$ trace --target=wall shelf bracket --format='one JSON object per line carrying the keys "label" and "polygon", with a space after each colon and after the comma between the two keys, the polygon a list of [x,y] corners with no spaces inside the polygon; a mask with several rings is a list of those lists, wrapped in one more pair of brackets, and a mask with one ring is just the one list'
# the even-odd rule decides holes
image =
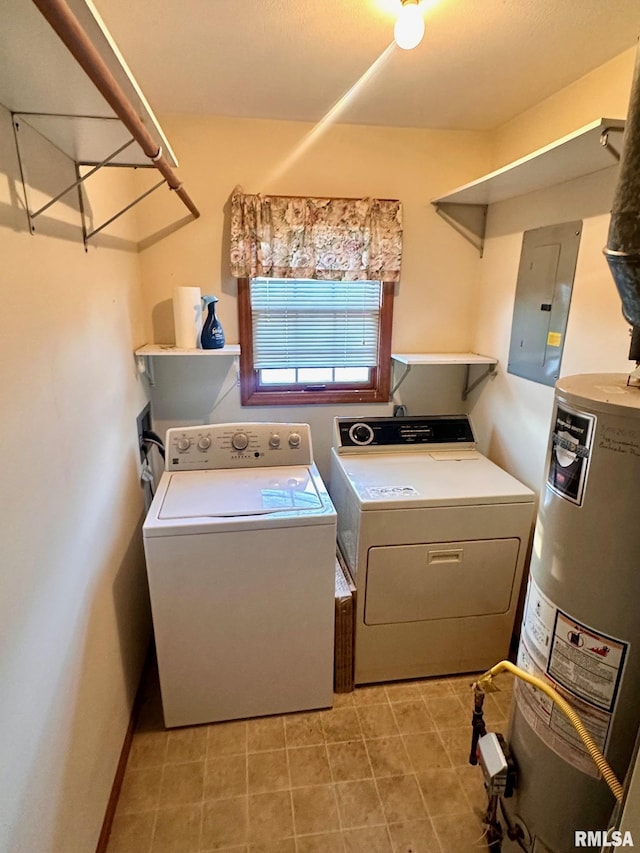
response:
{"label": "wall shelf bracket", "polygon": [[[404,369],[401,375],[391,389],[390,394],[390,399],[392,399],[397,390],[407,377],[411,369],[411,364],[407,363],[404,365]],[[395,365],[395,360],[393,360],[391,365]]]}
{"label": "wall shelf bracket", "polygon": [[83,213],[83,237],[86,251],[88,241],[106,227],[160,187],[168,182],[163,178],[123,208],[100,225],[87,233],[84,221],[84,210]]}
{"label": "wall shelf bracket", "polygon": [[136,353],[135,357],[136,361],[136,367],[139,374],[146,377],[151,387],[155,386],[155,380],[153,358],[147,355]]}
{"label": "wall shelf bracket", "polygon": [[[86,164],[75,161],[65,152],[55,146],[59,150],[75,164],[76,179],[34,212],[30,209],[27,186],[25,157],[20,144],[21,123],[25,123],[40,136],[53,145],[51,141],[28,121],[28,117],[52,119],[74,119],[73,116],[14,113],[12,115],[12,123],[19,168],[23,189],[25,207],[30,233],[36,234],[35,220],[74,189],[78,187],[79,199],[79,206],[81,214],[83,238],[86,250],[88,240],[129,210],[156,189],[167,182],[164,178],[114,215],[97,228],[87,231],[84,205],[81,190],[82,185],[102,168],[112,164],[132,168],[138,168],[138,164],[114,163],[120,155],[136,141],[132,137],[105,158],[95,164]],[[82,175],[79,168],[84,165],[92,165],[89,171]],[[104,118],[95,119],[102,122],[112,122],[118,119]]]}
{"label": "wall shelf bracket", "polygon": [[624,128],[613,126],[614,127],[607,126],[603,130],[600,136],[600,143],[614,158],[618,163],[622,157],[620,151],[612,145],[609,138],[609,134],[615,132],[620,133],[624,133]]}
{"label": "wall shelf bracket", "polygon": [[[18,203],[26,208],[29,232],[33,234],[60,225],[67,232],[66,212],[57,223],[45,223],[50,207],[61,200],[81,215],[84,245],[108,224],[89,230],[84,221],[82,188],[89,177],[104,166],[155,169],[189,212],[190,218],[181,219],[174,225],[178,228],[201,215],[174,170],[179,165],[170,144],[102,19],[91,0],[3,0],[0,34],[0,105],[11,114],[18,163],[24,194]],[[36,136],[43,138],[51,148],[51,157]],[[33,55],[39,57],[38,70],[32,65]],[[62,155],[72,163],[69,174]],[[67,195],[77,190],[79,200]],[[168,231],[164,228],[157,236],[161,239]],[[57,168],[62,168],[62,176],[54,174]],[[46,68],[46,74],[35,73]]]}
{"label": "wall shelf bracket", "polygon": [[464,387],[462,393],[462,399],[466,400],[471,392],[480,384],[491,375],[496,373],[495,372],[496,365],[493,363],[488,365],[485,371],[472,382],[470,382],[471,365],[467,364],[466,366]]}
{"label": "wall shelf bracket", "polygon": [[483,256],[484,242],[486,230],[487,211],[488,205],[483,204],[450,203],[438,201],[434,203],[436,212],[465,239],[477,249],[481,257]]}
{"label": "wall shelf bracket", "polygon": [[[78,191],[78,205],[82,221],[82,234],[86,252],[89,240],[160,187],[168,184],[168,180],[164,177],[100,225],[90,230],[87,229],[85,206],[81,189],[86,181],[104,167],[141,168],[153,168],[153,163],[128,162],[119,156],[134,143],[135,139],[131,137],[105,158],[96,163],[74,160],[70,154],[57,145],[35,126],[38,120],[50,121],[67,118],[72,123],[77,117],[68,115],[24,113],[13,112],[12,123],[26,212],[30,233],[36,234],[35,220],[76,187]],[[76,179],[38,209],[33,212],[30,208],[28,197],[25,156],[20,144],[21,123],[27,124],[29,128],[52,145],[75,165]],[[85,117],[85,119],[100,123],[119,123],[118,119],[107,117]],[[81,174],[80,168],[91,167],[85,174]]]}

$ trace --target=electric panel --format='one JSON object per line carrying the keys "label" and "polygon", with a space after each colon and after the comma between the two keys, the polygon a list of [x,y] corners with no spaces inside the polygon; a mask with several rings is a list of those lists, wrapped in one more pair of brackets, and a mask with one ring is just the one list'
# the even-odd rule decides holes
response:
{"label": "electric panel", "polygon": [[515,299],[507,372],[553,387],[559,375],[582,225],[581,220],[531,230],[524,233]]}

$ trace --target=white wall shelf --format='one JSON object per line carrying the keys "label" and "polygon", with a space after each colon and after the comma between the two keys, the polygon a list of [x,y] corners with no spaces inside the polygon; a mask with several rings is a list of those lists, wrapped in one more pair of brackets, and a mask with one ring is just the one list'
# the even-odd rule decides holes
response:
{"label": "white wall shelf", "polygon": [[[392,389],[391,396],[394,394],[414,366],[466,365],[465,383],[462,395],[463,399],[482,381],[494,371],[498,361],[492,357],[470,352],[462,353],[392,353],[391,357],[392,361],[404,366],[404,371]],[[139,372],[147,376],[150,384],[154,384],[153,358],[158,357],[236,357],[240,355],[240,344],[229,344],[220,349],[179,348],[172,344],[146,344],[136,350],[135,354]],[[470,369],[472,365],[487,365],[487,370],[470,384]]]}
{"label": "white wall shelf", "polygon": [[147,344],[135,350],[136,361],[139,373],[147,376],[150,386],[154,385],[154,377],[153,358],[158,357],[236,357],[240,355],[240,344],[229,344],[219,349],[179,348],[172,344]]}
{"label": "white wall shelf", "polygon": [[[97,163],[114,150],[131,138],[120,122],[102,122],[97,119],[116,119],[115,113],[33,2],[22,0],[3,0],[0,31],[0,103],[13,113],[30,114],[24,118],[73,160],[82,163]],[[81,0],[68,0],[68,5],[96,50],[128,97],[149,133],[156,139],[173,166],[177,165],[176,158],[151,109],[103,22],[92,4]],[[134,145],[115,162],[130,165],[149,165],[149,159]]]}
{"label": "white wall shelf", "polygon": [[[104,66],[114,82],[137,126],[155,150],[153,157],[134,136],[117,112],[122,106],[114,100],[109,102],[98,87],[103,85],[96,72],[95,83],[68,47],[34,2],[27,0],[3,0],[0,16],[0,102],[12,115],[18,156],[23,174],[26,167],[19,142],[26,124],[69,158],[77,166],[100,166],[157,167],[165,177],[157,186],[172,182],[176,176],[168,173],[178,164],[175,155],[148,103],[91,0],[67,0],[65,9],[75,20],[79,41],[85,38],[93,69]],[[86,179],[86,175],[57,194],[46,207],[77,187]],[[45,210],[31,211],[27,203],[30,232],[37,231],[33,220]],[[87,234],[82,217],[85,242],[101,228]],[[134,205],[129,205],[108,221],[106,225]],[[184,202],[187,193],[177,192]],[[198,211],[191,207],[194,217]]]}
{"label": "white wall shelf", "polygon": [[608,168],[619,160],[625,121],[621,119],[599,118],[576,131],[483,177],[432,200],[437,212],[482,252],[484,244],[487,209],[488,205],[549,187]]}
{"label": "white wall shelf", "polygon": [[[404,366],[404,371],[393,386],[390,394],[393,396],[414,366],[435,366],[466,365],[464,386],[462,392],[462,399],[466,400],[471,391],[495,371],[498,360],[492,357],[470,352],[462,353],[392,353],[391,357],[392,361]],[[470,381],[471,365],[486,365],[487,369],[471,383]]]}
{"label": "white wall shelf", "polygon": [[461,364],[497,364],[497,360],[491,357],[470,352],[463,353],[392,353],[391,358],[399,363],[410,366],[417,365],[438,365]]}
{"label": "white wall shelf", "polygon": [[136,356],[156,357],[157,356],[236,356],[240,354],[240,345],[236,344],[228,344],[219,349],[179,348],[172,344],[146,344],[135,351]]}

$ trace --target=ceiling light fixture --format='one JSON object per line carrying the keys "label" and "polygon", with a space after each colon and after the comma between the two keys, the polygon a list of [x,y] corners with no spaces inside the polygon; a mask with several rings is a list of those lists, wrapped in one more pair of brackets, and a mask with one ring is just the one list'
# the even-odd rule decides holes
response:
{"label": "ceiling light fixture", "polygon": [[425,27],[424,22],[420,8],[420,4],[419,0],[401,0],[402,6],[398,15],[394,28],[394,38],[397,45],[402,49],[409,50],[414,48],[421,42],[424,35]]}

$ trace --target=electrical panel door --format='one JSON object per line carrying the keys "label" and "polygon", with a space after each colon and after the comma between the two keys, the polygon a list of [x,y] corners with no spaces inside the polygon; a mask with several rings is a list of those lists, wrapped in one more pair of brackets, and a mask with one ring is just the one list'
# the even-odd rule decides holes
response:
{"label": "electrical panel door", "polygon": [[531,230],[524,233],[515,300],[507,372],[553,387],[559,375],[582,225],[581,220]]}

